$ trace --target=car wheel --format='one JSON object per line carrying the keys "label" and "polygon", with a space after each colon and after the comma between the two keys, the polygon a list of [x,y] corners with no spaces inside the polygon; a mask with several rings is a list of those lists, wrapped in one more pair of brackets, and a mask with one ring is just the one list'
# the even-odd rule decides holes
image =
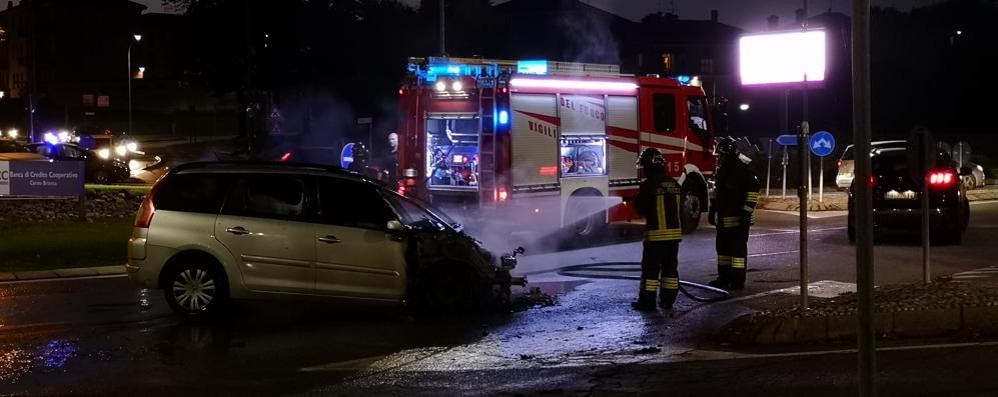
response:
{"label": "car wheel", "polygon": [[215,266],[198,263],[186,263],[168,268],[164,280],[164,294],[167,302],[174,311],[188,317],[208,317],[221,311],[229,297],[227,282],[224,273]]}
{"label": "car wheel", "polygon": [[686,187],[682,190],[683,204],[681,219],[682,233],[687,234],[692,233],[697,230],[702,216],[702,206],[700,193],[696,187]]}
{"label": "car wheel", "polygon": [[449,314],[470,312],[481,307],[484,302],[484,293],[487,289],[482,285],[479,277],[465,265],[451,264],[432,266],[418,276],[411,299],[412,308],[423,314]]}
{"label": "car wheel", "polygon": [[98,170],[94,175],[93,179],[95,183],[100,184],[107,184],[111,181],[106,171],[102,170]]}

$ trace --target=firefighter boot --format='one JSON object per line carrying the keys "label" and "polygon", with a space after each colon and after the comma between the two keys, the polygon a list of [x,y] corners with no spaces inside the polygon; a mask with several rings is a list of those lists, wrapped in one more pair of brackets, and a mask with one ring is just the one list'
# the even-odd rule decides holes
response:
{"label": "firefighter boot", "polygon": [[728,289],[731,282],[731,270],[732,258],[729,256],[719,256],[717,269],[718,271],[718,278],[708,283],[709,286],[722,289]]}
{"label": "firefighter boot", "polygon": [[740,290],[744,288],[746,276],[746,258],[738,258],[736,257],[732,259],[731,279],[728,288],[730,290]]}
{"label": "firefighter boot", "polygon": [[659,307],[665,310],[671,310],[676,300],[678,294],[679,282],[678,278],[667,277],[661,280],[661,288],[659,291]]}
{"label": "firefighter boot", "polygon": [[638,300],[631,303],[632,308],[638,311],[645,312],[649,312],[656,311],[655,300],[655,292],[651,291],[641,291],[639,294]]}

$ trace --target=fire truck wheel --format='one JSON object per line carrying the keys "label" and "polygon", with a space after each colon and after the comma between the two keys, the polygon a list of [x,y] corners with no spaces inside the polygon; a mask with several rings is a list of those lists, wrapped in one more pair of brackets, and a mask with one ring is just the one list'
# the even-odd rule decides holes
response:
{"label": "fire truck wheel", "polygon": [[566,219],[569,219],[569,215],[580,214],[582,217],[566,225],[560,245],[564,248],[574,248],[587,246],[602,236],[607,227],[607,213],[602,200],[597,199],[603,196],[597,191],[591,190],[582,190],[572,195],[565,209]]}
{"label": "fire truck wheel", "polygon": [[698,228],[702,214],[703,203],[702,199],[704,195],[698,190],[699,185],[693,186],[688,186],[684,184],[682,191],[683,199],[683,206],[681,215],[682,233],[687,234],[692,233]]}

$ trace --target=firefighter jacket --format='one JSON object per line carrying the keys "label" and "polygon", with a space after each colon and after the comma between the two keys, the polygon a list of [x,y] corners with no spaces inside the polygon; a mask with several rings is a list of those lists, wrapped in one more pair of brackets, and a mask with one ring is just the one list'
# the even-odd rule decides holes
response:
{"label": "firefighter jacket", "polygon": [[682,230],[680,218],[681,198],[679,185],[672,177],[662,176],[651,176],[641,183],[636,208],[637,212],[646,218],[645,235],[645,241],[679,241],[682,237]]}
{"label": "firefighter jacket", "polygon": [[759,183],[753,172],[746,164],[736,157],[725,160],[718,169],[716,183],[716,201],[717,226],[728,228],[748,226],[754,223],[754,212],[759,200]]}

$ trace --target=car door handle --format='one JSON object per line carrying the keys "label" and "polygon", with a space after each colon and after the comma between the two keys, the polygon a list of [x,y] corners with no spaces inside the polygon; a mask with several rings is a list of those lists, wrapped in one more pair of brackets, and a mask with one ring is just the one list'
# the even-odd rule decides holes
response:
{"label": "car door handle", "polygon": [[226,232],[231,233],[237,235],[243,235],[250,234],[251,232],[240,226],[236,226],[238,227],[234,227],[228,228],[227,227]]}
{"label": "car door handle", "polygon": [[340,243],[342,241],[341,240],[331,235],[326,235],[328,236],[318,238],[319,241],[330,244]]}

